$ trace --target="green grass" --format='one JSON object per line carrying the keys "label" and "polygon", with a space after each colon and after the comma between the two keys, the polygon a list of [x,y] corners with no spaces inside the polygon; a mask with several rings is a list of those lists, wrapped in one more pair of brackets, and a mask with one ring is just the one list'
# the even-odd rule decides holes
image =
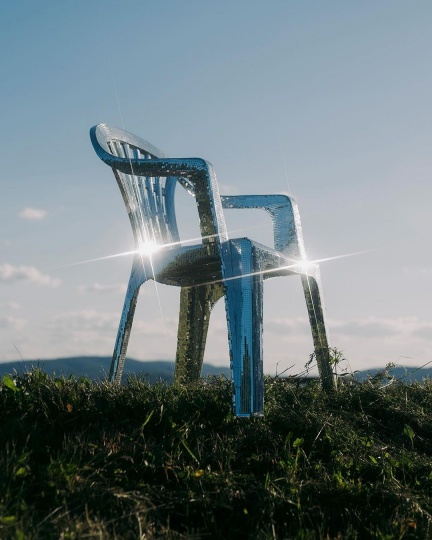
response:
{"label": "green grass", "polygon": [[394,384],[382,389],[377,381],[341,385],[336,394],[327,397],[316,382],[303,387],[272,379],[266,381],[266,418],[238,419],[231,414],[231,384],[224,379],[209,379],[193,388],[177,388],[132,378],[122,387],[80,379],[54,378],[36,369],[13,380],[7,375],[0,385],[0,539],[154,538],[193,539],[207,538],[298,539],[367,538],[427,538],[432,536],[432,383]]}

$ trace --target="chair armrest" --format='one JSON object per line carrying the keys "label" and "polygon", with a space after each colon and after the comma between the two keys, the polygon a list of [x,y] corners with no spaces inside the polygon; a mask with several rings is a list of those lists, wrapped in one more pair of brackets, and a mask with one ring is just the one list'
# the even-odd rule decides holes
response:
{"label": "chair armrest", "polygon": [[297,205],[294,199],[286,195],[278,194],[276,195],[251,195],[221,196],[222,206],[226,209],[263,209],[269,213],[273,222],[274,246],[276,250],[281,252],[296,259],[305,259],[306,257],[302,233],[300,217]]}
{"label": "chair armrest", "polygon": [[180,182],[195,198],[199,215],[201,232],[203,239],[203,243],[211,243],[215,242],[220,245],[228,239],[216,177],[213,166],[208,162],[200,158],[165,158],[143,159],[134,157],[128,158],[113,155],[100,145],[96,137],[96,128],[91,129],[91,140],[99,158],[113,169],[127,175],[158,177],[172,177],[181,178]]}

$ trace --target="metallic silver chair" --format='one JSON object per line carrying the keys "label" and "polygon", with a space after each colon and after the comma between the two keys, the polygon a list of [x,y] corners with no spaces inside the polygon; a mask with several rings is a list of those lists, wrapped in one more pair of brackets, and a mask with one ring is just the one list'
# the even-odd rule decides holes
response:
{"label": "metallic silver chair", "polygon": [[[233,395],[234,409],[237,416],[263,415],[264,405],[262,333],[263,280],[275,276],[301,275],[319,372],[325,390],[333,389],[335,383],[330,360],[321,297],[318,265],[306,263],[298,208],[293,199],[284,195],[220,196],[213,165],[200,158],[167,158],[164,153],[147,142],[121,129],[99,124],[90,130],[91,141],[99,158],[112,168],[125,203],[135,239],[136,250],[114,350],[109,378],[113,382],[120,382],[139,291],[142,284],[151,279],[164,284],[181,287],[175,382],[181,384],[197,381],[200,377],[211,310],[221,296],[225,298],[230,356],[234,390]],[[273,219],[274,249],[246,238],[229,239],[222,209],[264,208]],[[175,217],[174,195],[177,182],[195,198],[203,242],[197,245],[181,245]]]}

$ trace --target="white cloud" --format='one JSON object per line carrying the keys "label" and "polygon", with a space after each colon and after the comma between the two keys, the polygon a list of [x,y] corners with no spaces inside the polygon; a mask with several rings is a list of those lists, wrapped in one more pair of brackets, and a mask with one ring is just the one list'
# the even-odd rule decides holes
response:
{"label": "white cloud", "polygon": [[20,318],[12,316],[3,316],[5,317],[0,317],[0,328],[3,329],[13,330],[15,331],[20,330],[26,326],[27,322],[27,320],[23,318]]}
{"label": "white cloud", "polygon": [[18,215],[20,218],[30,220],[41,220],[45,218],[47,214],[46,210],[27,207],[20,211]]}
{"label": "white cloud", "polygon": [[287,318],[277,317],[279,318],[268,319],[270,320],[264,319],[265,332],[270,334],[272,333],[288,337],[290,340],[294,337],[303,337],[305,334],[310,335],[309,324],[307,318],[295,317]]}
{"label": "white cloud", "polygon": [[409,275],[413,277],[422,278],[430,278],[432,275],[432,266],[406,266],[402,268],[402,272],[406,275]]}
{"label": "white cloud", "polygon": [[[67,333],[76,332],[83,333],[104,332],[108,332],[111,337],[116,335],[120,319],[121,312],[105,312],[93,310],[83,310],[60,314],[50,325],[51,329]],[[169,327],[177,331],[177,320],[169,319],[162,320],[158,318],[150,322],[144,322],[135,316],[133,326],[133,332],[153,337],[164,335]]]}
{"label": "white cloud", "polygon": [[62,282],[58,279],[42,273],[36,268],[32,266],[14,266],[7,263],[0,263],[0,281],[7,282],[15,282],[22,281],[39,285],[55,287],[59,285]]}
{"label": "white cloud", "polygon": [[78,330],[82,331],[105,330],[113,331],[119,323],[120,314],[112,312],[101,312],[94,310],[81,310],[58,315],[50,325],[53,329],[63,331],[73,331]]}
{"label": "white cloud", "polygon": [[[432,321],[428,321],[422,320],[417,317],[402,317],[390,318],[367,317],[363,318],[358,318],[338,320],[339,319],[327,319],[327,325],[332,343],[339,339],[354,338],[362,338],[370,340],[379,340],[383,338],[390,338],[394,341],[398,340],[417,339],[432,339]],[[296,317],[288,318],[276,318],[264,320],[265,328],[265,333],[286,336],[289,340],[311,334],[307,318]]]}
{"label": "white cloud", "polygon": [[78,287],[78,291],[83,294],[88,293],[94,292],[99,293],[120,293],[124,294],[126,291],[126,284],[110,284],[92,283],[94,284],[82,285]]}
{"label": "white cloud", "polygon": [[399,334],[404,327],[402,321],[399,319],[362,319],[347,321],[334,321],[333,325],[331,326],[333,335],[335,333],[341,335],[358,336],[366,338],[376,338],[389,336]]}
{"label": "white cloud", "polygon": [[[20,333],[19,337],[11,337],[18,345],[24,358],[58,358],[62,357],[87,355],[108,356],[112,354],[122,310],[112,309],[91,309],[79,309],[50,314],[44,318],[39,318],[37,322],[30,319],[24,332]],[[177,341],[177,317],[165,318],[164,323],[157,313],[153,320],[144,320],[138,308],[136,313],[128,349],[128,357],[144,360],[169,359],[173,361],[175,357]],[[1,360],[5,360],[8,353],[10,359],[14,359],[13,351],[4,353],[0,348],[2,355]],[[24,338],[28,338],[28,342],[23,346]],[[3,330],[2,335],[10,336]]]}
{"label": "white cloud", "polygon": [[414,335],[417,337],[428,340],[432,340],[432,324],[428,324],[430,325],[425,325],[420,327],[414,331]]}
{"label": "white cloud", "polygon": [[362,337],[370,339],[377,339],[390,337],[394,340],[405,340],[408,338],[414,338],[419,336],[419,332],[425,328],[432,328],[432,322],[422,320],[417,317],[404,317],[388,318],[369,317],[349,320],[330,320],[329,325],[332,335],[358,337]]}

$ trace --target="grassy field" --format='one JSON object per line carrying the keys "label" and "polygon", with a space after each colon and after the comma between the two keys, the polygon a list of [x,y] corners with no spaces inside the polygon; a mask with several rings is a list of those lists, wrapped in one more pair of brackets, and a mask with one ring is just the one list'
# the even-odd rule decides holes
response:
{"label": "grassy field", "polygon": [[177,388],[133,378],[120,388],[86,379],[56,378],[36,369],[14,379],[5,375],[0,385],[0,539],[16,539],[148,539],[159,538],[188,539],[379,538],[432,538],[432,383],[394,384],[382,388],[383,379],[341,385],[334,395],[326,396],[315,382],[303,387],[281,380],[266,380],[266,418],[237,419],[231,414],[231,384],[224,378],[210,378],[193,388]]}

